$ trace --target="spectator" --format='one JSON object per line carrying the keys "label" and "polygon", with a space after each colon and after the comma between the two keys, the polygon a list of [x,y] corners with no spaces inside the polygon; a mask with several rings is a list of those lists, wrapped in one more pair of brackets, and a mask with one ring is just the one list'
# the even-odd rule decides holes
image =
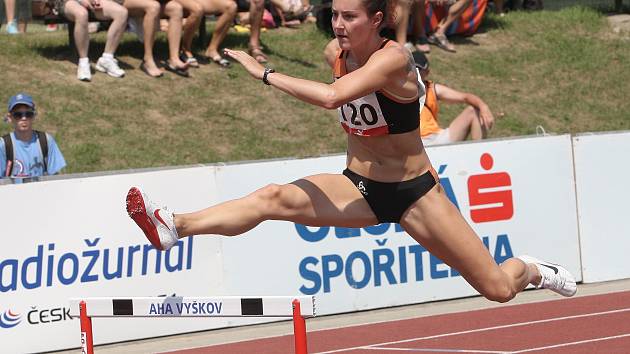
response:
{"label": "spectator", "polygon": [[305,4],[302,0],[270,0],[271,6],[270,5],[271,12],[274,16],[274,20],[278,19],[278,21],[282,27],[296,28],[300,26],[302,21],[306,21],[310,13],[312,17],[313,6],[308,3],[308,0]]}
{"label": "spectator", "polygon": [[[413,52],[414,59],[426,89],[426,98],[420,114],[420,133],[424,145],[446,144],[466,140],[469,135],[472,140],[478,140],[486,138],[494,123],[494,117],[487,104],[479,97],[471,93],[461,92],[446,86],[428,80],[429,71],[429,63],[425,55],[420,52]],[[438,117],[439,109],[438,101],[450,103],[463,103],[468,105],[451,123],[447,129],[440,128]]]}
{"label": "spectator", "polygon": [[504,6],[504,0],[494,0],[495,12],[497,14],[501,16],[503,16],[505,15]]}
{"label": "spectator", "polygon": [[394,2],[395,15],[392,22],[385,27],[381,32],[381,36],[396,41],[407,49],[412,52],[418,50],[426,53],[430,52],[430,48],[424,28],[425,8],[425,0],[399,0]]}
{"label": "spectator", "polygon": [[35,180],[40,176],[56,174],[67,165],[52,135],[44,132],[33,130],[33,123],[37,116],[35,104],[31,96],[20,93],[10,98],[8,105],[8,112],[5,118],[13,124],[14,131],[0,138],[0,178],[8,177],[13,179],[15,183],[20,183]]}
{"label": "spectator", "polygon": [[167,33],[169,52],[169,58],[166,63],[165,69],[180,76],[189,77],[188,68],[188,64],[182,61],[179,57],[179,52],[182,34],[183,7],[179,2],[167,0],[124,0],[123,5],[128,9],[130,18],[130,26],[136,32],[143,43],[144,47],[144,54],[140,69],[150,77],[157,78],[163,76],[163,72],[156,63],[153,54],[153,50],[158,21],[162,13],[169,18],[169,23]]}
{"label": "spectator", "polygon": [[112,21],[107,33],[107,38],[102,56],[98,60],[96,64],[96,69],[113,77],[119,78],[125,76],[125,71],[120,68],[114,54],[119,44],[126,27],[127,21],[127,9],[114,0],[55,0],[55,7],[59,13],[71,21],[75,23],[74,30],[74,39],[79,58],[77,72],[77,78],[82,81],[91,81],[91,69],[88,56],[89,40],[89,12],[92,12],[96,18],[100,20],[111,19]]}
{"label": "spectator", "polygon": [[238,12],[248,12],[248,14],[245,18],[250,25],[250,35],[248,49],[249,54],[259,63],[268,63],[268,58],[263,51],[260,41],[260,35],[262,26],[262,22],[264,10],[264,0],[236,0],[237,4]]}
{"label": "spectator", "polygon": [[447,16],[441,19],[438,24],[437,28],[433,34],[428,37],[428,42],[437,46],[447,51],[452,52],[456,51],[455,47],[447,38],[446,31],[450,25],[458,19],[470,4],[472,0],[431,0],[429,1],[439,6],[448,6],[448,12]]}
{"label": "spectator", "polygon": [[[237,10],[237,4],[232,0],[194,0],[197,6],[201,7],[200,19],[204,19],[204,14],[211,14],[218,15],[215,24],[211,40],[203,56],[205,60],[213,62],[223,67],[230,67],[230,61],[222,57],[218,48],[225,38],[236,16]],[[195,22],[191,21],[189,17],[184,28],[184,36],[182,44],[183,52],[183,60],[193,66],[198,66],[197,62],[192,53],[192,39],[199,25],[199,19]]]}
{"label": "spectator", "polygon": [[5,17],[7,26],[6,30],[8,34],[12,34],[25,33],[28,21],[30,21],[32,17],[32,5],[30,0],[26,0],[18,1],[16,6],[16,0],[4,0]]}

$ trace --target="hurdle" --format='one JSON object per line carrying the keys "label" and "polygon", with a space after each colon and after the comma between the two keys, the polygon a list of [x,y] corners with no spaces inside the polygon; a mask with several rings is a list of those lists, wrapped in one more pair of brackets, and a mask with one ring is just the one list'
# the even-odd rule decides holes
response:
{"label": "hurdle", "polygon": [[315,317],[315,300],[313,296],[272,296],[246,297],[230,296],[208,297],[189,297],[172,296],[168,297],[94,297],[70,299],[70,316],[80,316],[81,340],[82,353],[94,354],[92,326],[92,318],[105,317],[113,318],[138,317],[264,317],[293,318],[295,351],[296,354],[307,354],[307,343],[305,318]]}

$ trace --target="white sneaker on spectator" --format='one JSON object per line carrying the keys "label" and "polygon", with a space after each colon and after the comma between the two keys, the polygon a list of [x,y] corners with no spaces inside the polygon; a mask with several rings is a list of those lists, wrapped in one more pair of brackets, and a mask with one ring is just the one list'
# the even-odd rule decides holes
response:
{"label": "white sneaker on spectator", "polygon": [[125,71],[119,67],[118,62],[115,58],[111,59],[103,57],[100,57],[97,62],[95,68],[99,71],[107,74],[113,77],[119,78],[125,76]]}
{"label": "white sneaker on spectator", "polygon": [[19,34],[19,31],[16,19],[6,24],[6,32],[9,34]]}
{"label": "white sneaker on spectator", "polygon": [[132,187],[128,192],[126,199],[126,207],[128,214],[142,230],[147,238],[156,249],[161,250],[168,250],[179,241],[174,222],[173,213],[167,210],[166,207],[161,208],[149,200],[148,196],[136,187]]}
{"label": "white sneaker on spectator", "polygon": [[78,66],[77,73],[77,78],[81,81],[91,81],[91,68],[89,64],[81,64],[81,62]]}
{"label": "white sneaker on spectator", "polygon": [[567,297],[573,296],[577,291],[576,281],[573,275],[565,268],[559,265],[542,261],[530,256],[524,255],[516,257],[527,264],[534,264],[541,275],[541,281],[537,288],[545,288]]}

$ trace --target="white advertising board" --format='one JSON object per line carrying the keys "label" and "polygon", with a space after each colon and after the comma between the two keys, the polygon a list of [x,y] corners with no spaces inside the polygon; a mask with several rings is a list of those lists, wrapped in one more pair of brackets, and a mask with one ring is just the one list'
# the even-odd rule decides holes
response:
{"label": "white advertising board", "polygon": [[[223,252],[226,289],[232,293],[269,295],[296,292],[317,297],[318,313],[327,314],[469,296],[477,293],[458,274],[428,252],[394,224],[384,224],[363,229],[320,227],[306,227],[286,222],[267,221],[244,235],[223,240]],[[429,155],[440,176],[444,188],[466,218],[487,245],[497,263],[513,255],[528,254],[561,263],[580,278],[580,267],[571,143],[570,135],[562,135],[433,147],[428,148]],[[317,173],[338,173],[345,168],[345,155],[290,161],[275,161],[226,167],[216,172],[222,200],[238,197],[270,183],[285,183],[306,175]]]}
{"label": "white advertising board", "polygon": [[[96,177],[76,178],[0,187],[0,206],[4,239],[10,240],[0,251],[0,339],[4,343],[3,352],[36,352],[79,346],[79,320],[69,318],[68,299],[81,297],[148,296],[172,295],[187,296],[247,296],[316,295],[318,314],[329,314],[467,296],[477,294],[456,272],[431,255],[394,224],[385,224],[359,229],[327,227],[307,227],[288,222],[268,221],[239,237],[214,237],[200,236],[186,240],[169,252],[159,253],[145,246],[148,242],[125,213],[124,200],[129,186],[139,185],[157,202],[177,212],[197,210],[219,202],[241,197],[270,183],[288,183],[303,176],[318,173],[340,173],[345,167],[345,155],[295,160],[281,160],[222,166],[188,168]],[[571,142],[569,135],[493,141],[472,144],[429,147],[428,152],[447,193],[482,239],[498,263],[513,255],[528,254],[561,263],[580,278],[580,269]],[[181,319],[135,319],[97,319],[93,324],[96,344],[237,325],[262,321],[248,318]],[[28,340],[42,336],[46,341]]]}
{"label": "white advertising board", "polygon": [[578,135],[573,138],[581,248],[582,263],[584,282],[596,282],[630,278],[630,258],[628,254],[630,247],[630,225],[627,221],[630,215],[628,204],[630,197],[630,189],[627,185],[630,180],[630,165],[628,158],[630,151],[630,132]]}
{"label": "white advertising board", "polygon": [[[161,253],[147,247],[148,242],[125,212],[125,195],[130,186],[138,184],[177,210],[200,208],[214,202],[216,193],[213,168],[207,167],[108,176],[59,180],[17,185],[8,185],[0,187],[0,209],[3,245],[0,249],[0,338],[3,353],[17,353],[53,350],[79,346],[79,319],[69,317],[68,299],[73,297],[118,296],[201,295],[211,294],[222,286],[220,257],[207,257],[220,252],[220,239],[198,237],[184,241],[169,252]],[[225,326],[221,319],[191,321],[184,319],[131,319],[129,324],[121,327],[119,322],[109,319],[98,319],[94,324],[95,344]]]}

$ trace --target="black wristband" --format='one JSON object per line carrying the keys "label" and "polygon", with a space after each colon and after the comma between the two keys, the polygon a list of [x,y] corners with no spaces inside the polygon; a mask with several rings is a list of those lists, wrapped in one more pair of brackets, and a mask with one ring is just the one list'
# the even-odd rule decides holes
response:
{"label": "black wristband", "polygon": [[268,74],[276,72],[275,71],[275,70],[271,68],[265,68],[264,73],[262,79],[263,83],[267,85],[271,85],[270,84],[267,78],[268,76]]}

